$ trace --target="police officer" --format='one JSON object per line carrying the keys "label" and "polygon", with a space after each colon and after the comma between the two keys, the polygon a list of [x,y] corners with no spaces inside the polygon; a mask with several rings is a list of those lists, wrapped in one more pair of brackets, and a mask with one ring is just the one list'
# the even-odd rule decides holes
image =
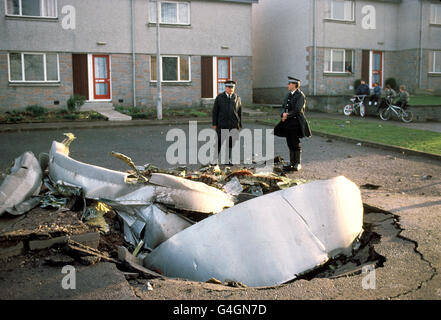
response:
{"label": "police officer", "polygon": [[[238,130],[242,128],[242,106],[240,97],[235,93],[236,83],[235,81],[225,81],[225,91],[217,96],[215,100],[212,112],[212,127],[216,130],[218,138],[218,153],[220,152],[222,143],[221,138],[221,129],[227,129],[231,131],[233,129],[238,129]],[[229,154],[231,159],[232,142],[232,138],[230,136],[229,141]]]}
{"label": "police officer", "polygon": [[288,88],[289,92],[285,98],[281,110],[281,115],[290,156],[290,161],[289,165],[283,167],[283,171],[297,171],[301,170],[301,156],[302,150],[300,140],[302,138],[311,136],[310,128],[304,114],[306,106],[306,99],[304,94],[300,89],[300,80],[292,77],[288,77]]}

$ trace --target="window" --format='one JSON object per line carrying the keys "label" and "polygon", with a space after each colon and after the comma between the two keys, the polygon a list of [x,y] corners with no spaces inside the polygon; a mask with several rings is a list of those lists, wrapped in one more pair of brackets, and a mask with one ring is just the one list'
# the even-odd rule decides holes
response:
{"label": "window", "polygon": [[[190,9],[189,11],[190,6],[188,2],[169,2],[163,1],[165,2],[160,2],[160,13],[161,11],[160,23],[167,24],[190,25]],[[151,23],[156,23],[156,18],[157,14],[156,7],[156,2],[150,2],[149,7],[150,15],[149,13]]]}
{"label": "window", "polygon": [[441,24],[441,5],[436,4],[432,4],[431,6],[430,15],[431,13],[430,22],[432,24]]}
{"label": "window", "polygon": [[352,73],[354,69],[353,56],[353,50],[339,49],[325,49],[325,61],[324,72],[347,72]]}
{"label": "window", "polygon": [[434,73],[441,73],[441,51],[434,51],[430,54],[429,59],[429,72]]}
{"label": "window", "polygon": [[330,0],[330,18],[333,19],[338,20],[353,21],[354,19],[354,1],[352,0]]}
{"label": "window", "polygon": [[52,53],[9,53],[9,82],[59,82],[59,61],[58,54]]}
{"label": "window", "polygon": [[57,4],[56,0],[6,0],[6,11],[7,15],[18,16],[46,17],[57,17]]}
{"label": "window", "polygon": [[[162,81],[173,82],[186,81],[190,81],[190,56],[161,56],[162,77]],[[157,81],[156,66],[156,56],[151,56],[151,81]]]}

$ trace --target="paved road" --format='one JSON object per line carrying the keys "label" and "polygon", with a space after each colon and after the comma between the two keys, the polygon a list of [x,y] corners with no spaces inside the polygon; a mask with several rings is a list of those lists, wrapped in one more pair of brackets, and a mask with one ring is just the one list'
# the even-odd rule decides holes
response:
{"label": "paved road", "polygon": [[[440,231],[441,227],[441,166],[439,161],[377,149],[316,136],[304,141],[304,170],[295,175],[308,180],[325,179],[342,174],[360,186],[368,183],[380,186],[378,190],[362,190],[363,202],[390,213],[372,212],[366,216],[382,239],[375,246],[376,252],[386,258],[384,265],[376,270],[376,289],[366,290],[362,288],[363,274],[359,273],[351,276],[332,279],[301,280],[275,288],[263,290],[249,289],[244,290],[230,289],[209,284],[195,284],[185,281],[153,281],[154,291],[147,291],[146,283],[129,283],[137,297],[143,299],[391,299],[441,299],[441,247]],[[165,158],[165,152],[172,143],[166,141],[166,133],[176,126],[138,127],[71,130],[78,138],[71,144],[71,156],[75,159],[117,170],[128,169],[125,164],[109,155],[111,151],[121,152],[131,157],[136,164],[152,163],[161,167],[169,167]],[[64,130],[2,133],[0,139],[2,149],[0,166],[2,170],[17,156],[28,150],[38,153],[48,151],[52,140],[62,140]],[[275,138],[275,153],[287,159],[287,148],[283,139]],[[17,295],[12,295],[14,288],[10,289],[11,297],[29,297],[21,289],[18,281]],[[33,276],[30,271],[17,276],[23,280]],[[247,124],[250,129],[263,128],[257,124]],[[9,287],[12,282],[4,278],[4,285]],[[98,294],[92,298],[107,298]],[[185,132],[188,126],[180,126]],[[207,124],[198,129],[209,128]]]}

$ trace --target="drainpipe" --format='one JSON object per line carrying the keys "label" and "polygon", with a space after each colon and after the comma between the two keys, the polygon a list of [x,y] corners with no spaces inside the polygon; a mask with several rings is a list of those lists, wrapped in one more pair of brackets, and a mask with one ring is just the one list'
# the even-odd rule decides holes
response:
{"label": "drainpipe", "polygon": [[136,65],[135,44],[135,37],[134,8],[134,0],[131,0],[131,28],[132,48],[132,78],[133,98],[133,106],[135,107],[137,106],[136,99]]}
{"label": "drainpipe", "polygon": [[316,90],[316,83],[317,85],[316,76],[316,67],[317,63],[316,58],[317,51],[316,42],[316,0],[313,0],[313,93],[314,97],[317,93]]}
{"label": "drainpipe", "polygon": [[161,16],[160,5],[160,0],[156,0],[156,10],[157,14],[156,19],[156,51],[157,83],[157,116],[158,120],[162,120],[162,97],[161,86],[162,72],[161,68],[160,49],[160,34],[159,21]]}
{"label": "drainpipe", "polygon": [[423,58],[422,37],[422,31],[423,23],[422,19],[423,15],[423,2],[424,1],[420,0],[420,17],[419,36],[419,70],[418,87],[421,88],[422,82],[422,76]]}

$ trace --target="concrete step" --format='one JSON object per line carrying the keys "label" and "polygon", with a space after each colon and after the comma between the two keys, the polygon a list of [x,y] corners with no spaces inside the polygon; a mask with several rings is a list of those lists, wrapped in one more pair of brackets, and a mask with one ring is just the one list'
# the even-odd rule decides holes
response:
{"label": "concrete step", "polygon": [[95,111],[107,117],[109,121],[129,121],[133,119],[130,116],[123,114],[115,110],[111,102],[86,102],[81,108],[82,111]]}
{"label": "concrete step", "polygon": [[109,121],[128,121],[132,120],[132,117],[118,112],[114,110],[97,110],[97,112],[107,117]]}
{"label": "concrete step", "polygon": [[114,108],[111,102],[87,102],[81,107],[81,111],[95,111],[99,112],[101,110],[113,110]]}

